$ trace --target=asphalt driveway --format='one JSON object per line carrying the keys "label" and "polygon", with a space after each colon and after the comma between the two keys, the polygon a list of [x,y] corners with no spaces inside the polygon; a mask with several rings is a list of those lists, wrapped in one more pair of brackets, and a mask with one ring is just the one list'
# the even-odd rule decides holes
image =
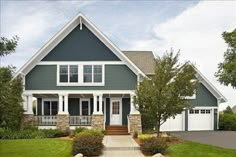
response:
{"label": "asphalt driveway", "polygon": [[190,131],[188,132],[172,132],[171,134],[182,139],[191,141],[200,143],[212,145],[221,147],[226,148],[232,149],[236,149],[236,131],[194,131]]}

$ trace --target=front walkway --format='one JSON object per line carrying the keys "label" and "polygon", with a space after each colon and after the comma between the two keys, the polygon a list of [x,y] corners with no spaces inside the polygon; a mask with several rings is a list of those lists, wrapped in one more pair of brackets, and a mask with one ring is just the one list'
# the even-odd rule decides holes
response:
{"label": "front walkway", "polygon": [[105,145],[105,149],[104,150],[103,155],[100,156],[102,157],[122,157],[144,157],[139,148],[139,145],[133,140],[132,136],[128,135],[116,135],[118,136],[112,135],[114,136],[105,136],[103,140],[103,144]]}

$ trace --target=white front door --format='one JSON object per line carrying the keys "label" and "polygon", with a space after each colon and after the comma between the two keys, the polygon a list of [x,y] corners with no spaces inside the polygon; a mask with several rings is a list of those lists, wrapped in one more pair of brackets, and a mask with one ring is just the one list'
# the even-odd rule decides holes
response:
{"label": "white front door", "polygon": [[110,108],[110,125],[122,125],[122,105],[121,101],[122,103],[121,99],[111,99]]}

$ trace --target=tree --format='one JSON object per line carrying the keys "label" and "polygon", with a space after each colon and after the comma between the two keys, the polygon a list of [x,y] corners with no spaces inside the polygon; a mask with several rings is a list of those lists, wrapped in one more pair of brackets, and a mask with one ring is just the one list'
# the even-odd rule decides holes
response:
{"label": "tree", "polygon": [[18,36],[14,36],[14,37],[11,38],[13,39],[8,39],[5,37],[1,37],[0,40],[0,57],[2,57],[8,55],[12,53],[14,53],[18,43],[19,38]]}
{"label": "tree", "polygon": [[233,114],[233,112],[230,106],[226,106],[228,107],[222,112],[225,114]]}
{"label": "tree", "polygon": [[21,78],[19,78],[13,79],[14,68],[12,67],[1,67],[0,70],[0,127],[3,127],[13,129],[19,129],[21,122],[22,116],[23,116],[22,99],[22,93],[23,89],[22,82]]}
{"label": "tree", "polygon": [[[23,90],[22,79],[18,77],[13,79],[14,71],[15,73],[15,68],[10,66],[6,67],[0,67],[0,127],[3,127],[13,129],[18,129],[20,126],[22,117],[23,117],[22,99],[22,94]],[[12,38],[14,39],[8,39],[4,37],[1,37],[0,44],[0,57],[2,57],[10,54],[14,52],[16,48],[17,44],[19,38],[16,36]]]}
{"label": "tree", "polygon": [[140,111],[141,114],[149,117],[155,120],[157,135],[160,136],[160,127],[167,119],[171,117],[175,117],[177,114],[182,112],[186,108],[190,107],[190,102],[184,98],[187,96],[192,96],[194,93],[197,86],[197,81],[195,78],[195,71],[193,67],[190,63],[186,63],[182,65],[178,63],[179,59],[179,53],[175,54],[171,51],[170,53],[166,53],[162,58],[158,57],[156,60],[155,73],[151,78],[145,78],[140,84],[137,88],[136,92],[136,96],[134,99],[135,104],[139,104],[135,107]]}
{"label": "tree", "polygon": [[224,60],[223,62],[218,64],[218,70],[215,75],[218,77],[218,81],[222,84],[226,85],[226,86],[230,85],[234,88],[236,88],[236,29],[235,29],[231,32],[225,32],[222,34],[223,38],[228,45],[228,47],[225,53],[224,54]]}

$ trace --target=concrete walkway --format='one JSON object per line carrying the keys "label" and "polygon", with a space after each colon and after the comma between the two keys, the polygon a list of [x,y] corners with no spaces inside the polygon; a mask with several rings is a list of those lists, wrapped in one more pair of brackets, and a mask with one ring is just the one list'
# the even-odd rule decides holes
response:
{"label": "concrete walkway", "polygon": [[102,154],[101,157],[122,157],[144,157],[140,150],[139,145],[133,140],[132,136],[128,135],[116,135],[118,136],[113,135],[111,136],[105,136],[103,140],[103,144],[105,145],[105,148],[103,152],[103,156]]}

